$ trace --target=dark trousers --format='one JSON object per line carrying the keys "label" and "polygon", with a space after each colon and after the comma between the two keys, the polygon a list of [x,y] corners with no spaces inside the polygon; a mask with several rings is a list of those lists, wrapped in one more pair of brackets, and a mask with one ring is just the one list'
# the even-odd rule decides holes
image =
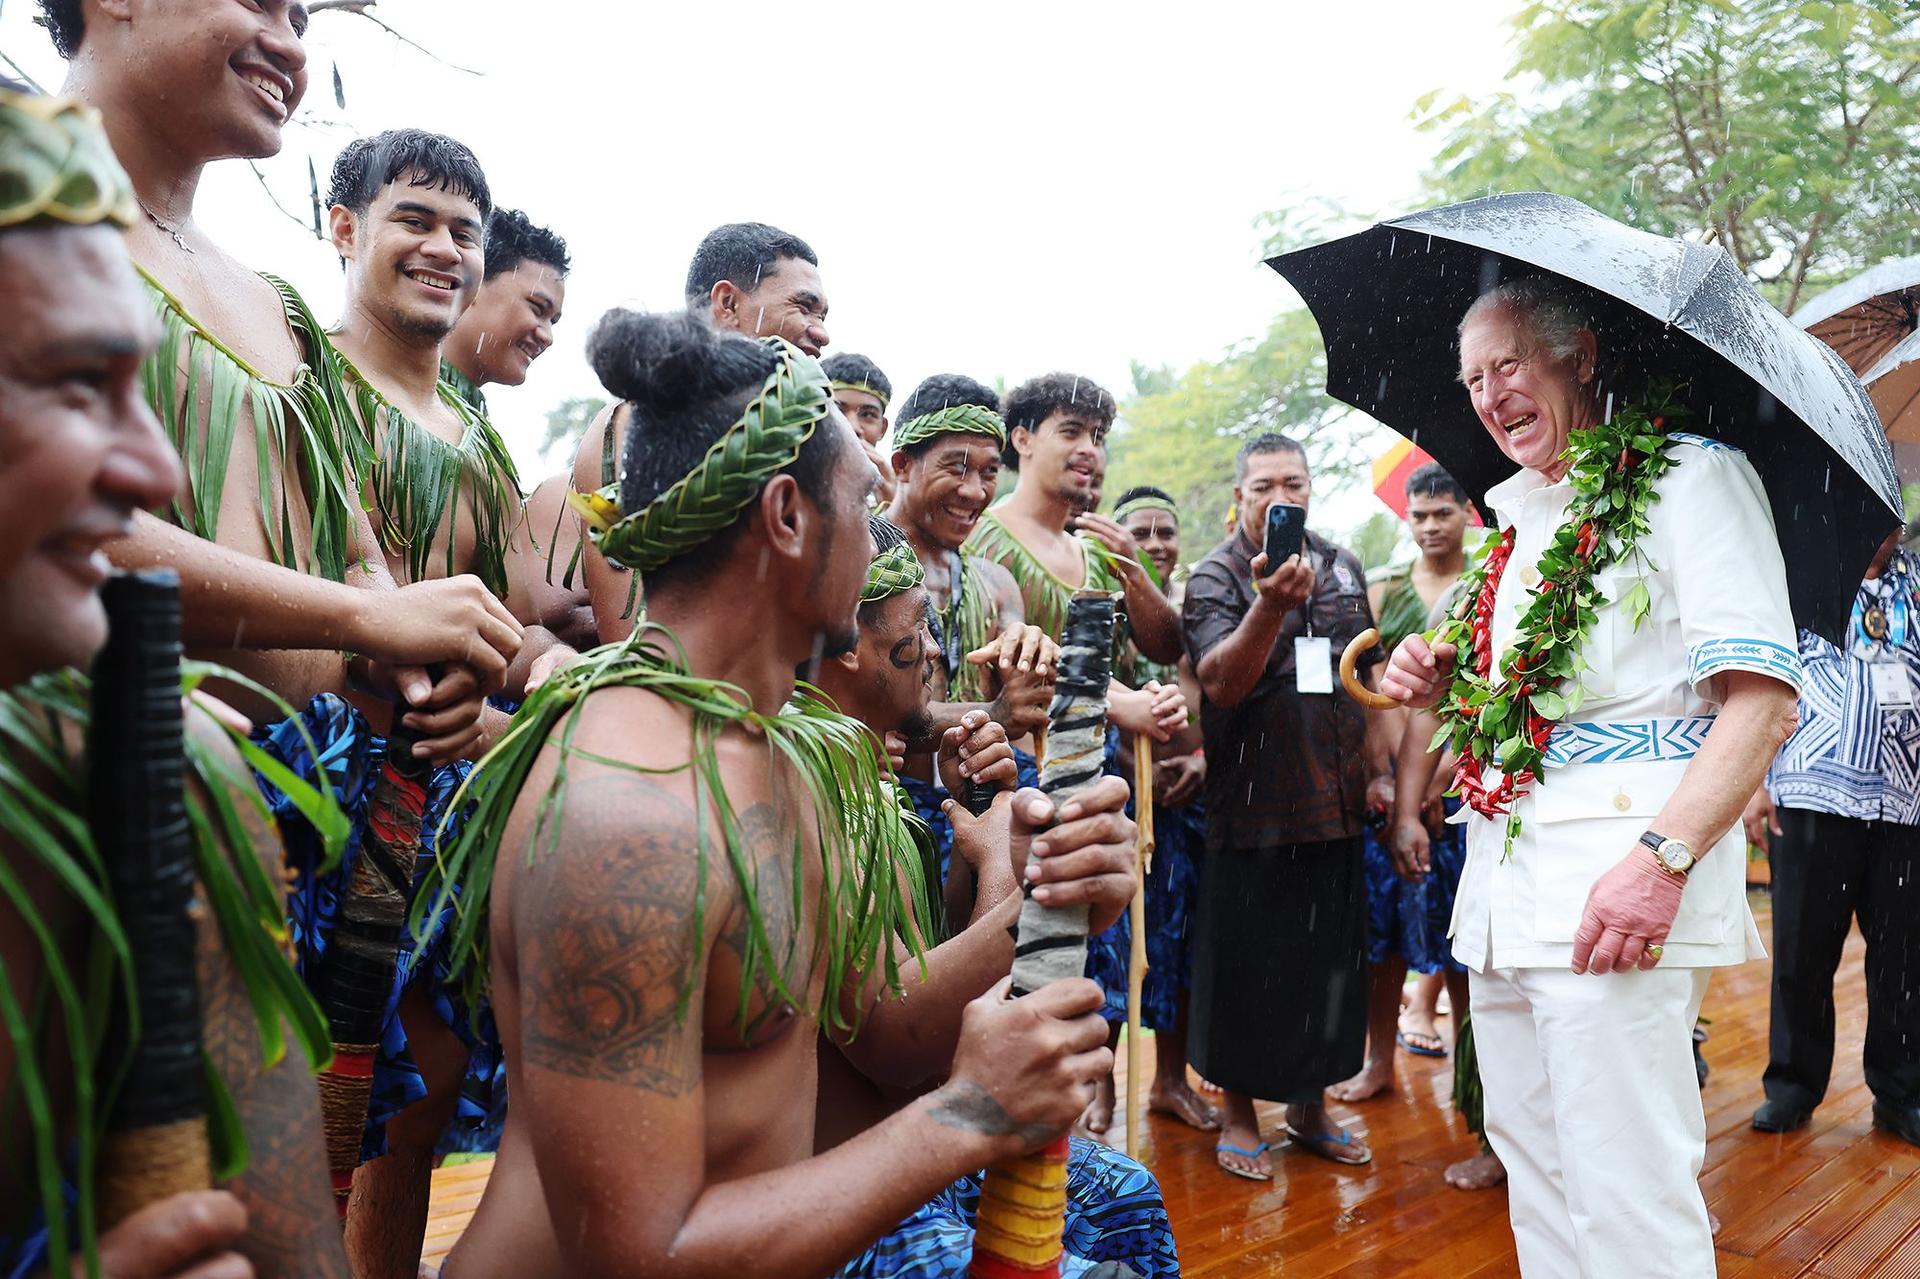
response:
{"label": "dark trousers", "polygon": [[1823,1099],[1831,1073],[1835,1036],[1834,980],[1851,922],[1857,914],[1866,943],[1867,1026],[1863,1056],[1865,1079],[1875,1097],[1894,1104],[1920,1103],[1920,827],[1783,808],[1777,811],[1783,834],[1774,839],[1772,852],[1773,960],[1769,1063],[1763,1079],[1767,1098],[1810,1109]]}

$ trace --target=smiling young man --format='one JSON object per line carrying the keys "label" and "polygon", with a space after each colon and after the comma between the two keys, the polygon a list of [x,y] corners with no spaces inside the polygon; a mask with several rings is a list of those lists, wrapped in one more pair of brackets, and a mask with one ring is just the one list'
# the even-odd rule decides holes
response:
{"label": "smiling young man", "polygon": [[[163,330],[143,379],[149,403],[186,465],[188,483],[156,517],[142,512],[111,554],[122,567],[170,566],[182,575],[184,639],[190,654],[240,671],[294,706],[347,690],[347,650],[391,665],[391,679],[420,711],[433,758],[455,759],[475,730],[487,689],[498,686],[518,648],[521,629],[476,579],[465,578],[394,591],[361,503],[326,336],[290,285],[256,273],[223,250],[194,220],[194,203],[205,169],[219,159],[272,157],[307,86],[304,6],[287,0],[41,0],[41,20],[70,64],[65,90],[100,110],[109,140],[133,182],[142,216],[126,234],[129,248]],[[260,723],[279,717],[273,702],[225,682],[220,693]],[[421,668],[433,663],[466,663],[435,687]]]}
{"label": "smiling young man", "polygon": [[[997,562],[1019,586],[1025,620],[1058,641],[1070,598],[1082,589],[1121,593],[1132,644],[1151,661],[1174,662],[1180,651],[1179,617],[1140,561],[1132,537],[1113,520],[1093,512],[1106,469],[1105,441],[1117,410],[1112,395],[1088,379],[1065,373],[1050,373],[1021,384],[1004,398],[1006,436],[1000,459],[1019,476],[1012,496],[980,515],[967,547],[973,555]],[[1109,689],[1109,719],[1119,735],[1144,735],[1162,743],[1188,721],[1186,701],[1179,687],[1151,681],[1136,691],[1117,678]],[[1087,971],[1108,993],[1103,1012],[1116,1039],[1125,1020],[1127,924],[1090,945]],[[1097,1137],[1110,1127],[1113,1109],[1111,1078],[1104,1081],[1082,1127]],[[1107,767],[1118,767],[1117,740],[1110,740]]]}
{"label": "smiling young man", "polygon": [[[522,518],[520,492],[503,441],[439,376],[444,345],[482,279],[490,194],[476,158],[457,140],[406,128],[353,141],[335,159],[329,197],[332,240],[346,268],[345,315],[333,337],[369,479],[374,524],[394,577],[405,582],[471,571],[518,609],[525,594],[509,582],[509,567],[527,564],[508,552]],[[415,955],[435,952],[431,943],[417,951],[404,939],[395,1010],[399,1033],[389,1032],[368,1149],[380,1155],[357,1173],[348,1236],[357,1271],[368,1278],[411,1276],[417,1267],[433,1150],[456,1109],[463,1074],[478,1091],[491,1088],[499,1047],[489,1034],[475,1034],[466,1008],[442,988],[431,963],[414,964]],[[451,767],[435,776],[424,830],[436,830],[461,774]],[[508,693],[520,693],[525,664],[509,676]],[[521,656],[552,641],[538,629]],[[485,722],[499,725],[505,716],[490,708]],[[422,850],[433,856],[438,840],[427,838]]]}
{"label": "smiling young man", "polygon": [[[484,389],[490,385],[521,386],[534,363],[551,348],[563,312],[571,260],[565,240],[518,210],[495,208],[487,221],[483,282],[444,345],[440,375],[482,419],[490,418]],[[570,478],[563,472],[548,477],[526,498],[525,513],[510,546],[508,577],[516,593],[512,603],[518,613],[580,649],[598,643],[590,621],[590,600],[577,572],[568,572],[579,552],[579,523],[565,503]]]}
{"label": "smiling young man", "polygon": [[[825,325],[828,305],[815,251],[800,237],[763,223],[737,223],[720,226],[704,237],[693,256],[684,289],[689,312],[706,315],[717,330],[755,337],[778,336],[817,359],[830,341]],[[624,638],[632,629],[640,586],[632,574],[609,564],[591,545],[582,545],[582,569],[591,600],[599,639],[604,643]],[[573,481],[577,493],[602,492],[618,482],[616,455],[629,410],[618,402],[602,412],[584,434],[575,454]]]}
{"label": "smiling young man", "polygon": [[1069,595],[1084,587],[1121,590],[1135,643],[1150,660],[1172,663],[1180,654],[1179,618],[1137,559],[1138,548],[1120,525],[1087,509],[1105,465],[1104,443],[1117,409],[1112,395],[1090,380],[1063,372],[1031,379],[1006,395],[1004,416],[1009,435],[1001,459],[1018,477],[1014,494],[982,518],[972,540],[974,553],[1000,562],[1021,586],[1028,620],[1057,636]]}
{"label": "smiling young man", "polygon": [[565,240],[550,230],[535,224],[522,211],[494,208],[487,222],[483,282],[445,342],[441,374],[483,418],[488,413],[483,389],[490,384],[523,385],[533,363],[551,348],[564,305],[571,260]]}

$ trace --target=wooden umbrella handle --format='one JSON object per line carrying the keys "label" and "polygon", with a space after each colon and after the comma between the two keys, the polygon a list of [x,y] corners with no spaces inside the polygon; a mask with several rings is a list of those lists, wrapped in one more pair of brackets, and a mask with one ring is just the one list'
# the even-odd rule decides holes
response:
{"label": "wooden umbrella handle", "polygon": [[1356,666],[1359,656],[1379,641],[1378,629],[1369,628],[1354,638],[1346,647],[1340,659],[1339,668],[1340,679],[1347,692],[1364,707],[1376,710],[1397,709],[1401,704],[1397,699],[1367,688],[1357,675]]}

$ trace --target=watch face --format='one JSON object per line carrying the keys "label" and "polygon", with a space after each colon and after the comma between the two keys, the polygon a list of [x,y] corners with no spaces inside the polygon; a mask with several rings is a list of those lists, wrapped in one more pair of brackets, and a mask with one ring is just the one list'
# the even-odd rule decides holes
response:
{"label": "watch face", "polygon": [[1658,855],[1666,866],[1675,871],[1686,871],[1693,863],[1695,859],[1689,846],[1680,840],[1666,840],[1660,847]]}

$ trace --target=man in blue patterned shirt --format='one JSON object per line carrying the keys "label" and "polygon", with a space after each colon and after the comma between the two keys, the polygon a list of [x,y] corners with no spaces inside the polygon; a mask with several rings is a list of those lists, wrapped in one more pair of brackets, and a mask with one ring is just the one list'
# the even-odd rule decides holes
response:
{"label": "man in blue patterned shirt", "polygon": [[1765,1101],[1751,1119],[1757,1130],[1782,1133],[1805,1125],[1826,1091],[1835,1047],[1834,977],[1854,914],[1866,939],[1868,1011],[1864,1066],[1876,1127],[1920,1146],[1920,992],[1909,979],[1910,958],[1920,951],[1920,809],[1920,565],[1902,549],[1897,531],[1877,551],[1852,610],[1845,653],[1807,631],[1798,639],[1805,675],[1799,707],[1800,727],[1780,753],[1744,816],[1749,840],[1770,852],[1774,908],[1774,959],[1769,1063],[1764,1076]]}

